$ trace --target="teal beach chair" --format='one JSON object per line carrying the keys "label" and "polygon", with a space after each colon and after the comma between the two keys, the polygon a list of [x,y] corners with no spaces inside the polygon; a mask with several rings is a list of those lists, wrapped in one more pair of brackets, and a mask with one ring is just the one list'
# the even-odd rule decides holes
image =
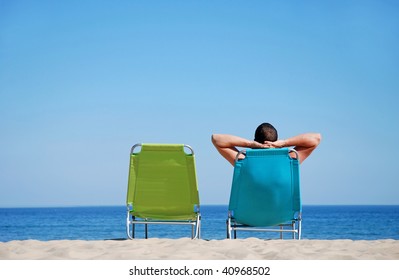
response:
{"label": "teal beach chair", "polygon": [[[282,240],[284,231],[292,234],[292,239],[301,239],[301,204],[298,154],[294,149],[282,148],[280,149],[249,149],[240,151],[236,158],[235,163],[228,211],[227,228],[227,237],[231,240],[233,231],[235,239],[237,231],[256,231],[279,232]],[[294,153],[297,158],[291,158],[290,153]],[[239,159],[240,155],[245,155],[245,159]]]}
{"label": "teal beach chair", "polygon": [[195,164],[194,152],[192,148],[186,145],[180,144],[137,144],[132,147],[130,155],[130,163],[127,194],[126,202],[127,206],[127,220],[126,224],[128,237],[131,239],[135,237],[135,224],[144,224],[145,228],[145,238],[148,238],[148,224],[155,224],[184,225],[192,225],[191,236],[193,239],[200,238],[200,220],[201,216]]}

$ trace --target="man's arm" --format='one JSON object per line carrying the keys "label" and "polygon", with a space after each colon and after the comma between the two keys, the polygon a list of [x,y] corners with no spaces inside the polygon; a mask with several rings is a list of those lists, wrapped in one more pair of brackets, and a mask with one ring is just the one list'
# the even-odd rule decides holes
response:
{"label": "man's arm", "polygon": [[235,147],[258,148],[265,148],[269,145],[259,143],[255,141],[248,140],[237,136],[225,134],[212,134],[212,142],[221,155],[227,160],[234,166],[235,159],[239,150]]}
{"label": "man's arm", "polygon": [[294,149],[298,152],[300,163],[302,163],[316,148],[319,144],[321,140],[321,134],[317,133],[306,133],[302,134],[283,140],[278,140],[274,142],[270,142],[266,141],[264,144],[271,148],[275,148],[290,147],[294,146]]}
{"label": "man's arm", "polygon": [[321,134],[317,133],[305,133],[283,140],[278,140],[274,142],[270,142],[266,141],[262,144],[255,141],[248,140],[237,136],[224,134],[212,134],[212,142],[221,155],[227,160],[234,166],[235,159],[239,150],[235,147],[258,148],[272,148],[293,147],[298,153],[300,164],[314,151],[319,144],[321,140]]}

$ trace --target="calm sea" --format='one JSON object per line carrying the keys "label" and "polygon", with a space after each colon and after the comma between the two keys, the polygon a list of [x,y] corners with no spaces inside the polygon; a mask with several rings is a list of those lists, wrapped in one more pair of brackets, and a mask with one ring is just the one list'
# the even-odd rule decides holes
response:
{"label": "calm sea", "polygon": [[[91,240],[126,239],[126,209],[123,205],[113,207],[77,207],[55,208],[0,208],[0,242],[32,239],[45,241],[50,240],[74,239]],[[361,240],[394,239],[399,240],[399,206],[305,206],[303,208],[302,239],[344,239]],[[225,221],[227,216],[227,206],[203,205],[201,209],[202,217],[202,239],[224,239],[226,235]],[[160,238],[172,238],[189,237],[191,233],[191,226],[169,226],[149,225],[149,237]],[[265,236],[265,234],[246,233],[240,232],[237,238],[244,238],[252,236],[260,238],[279,238],[275,232],[273,236]],[[137,232],[138,238],[142,237],[143,228],[138,225]]]}

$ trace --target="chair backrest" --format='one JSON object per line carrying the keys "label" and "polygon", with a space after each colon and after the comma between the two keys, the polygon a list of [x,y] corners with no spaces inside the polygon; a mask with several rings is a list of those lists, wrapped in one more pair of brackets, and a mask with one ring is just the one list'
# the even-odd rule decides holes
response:
{"label": "chair backrest", "polygon": [[289,154],[291,150],[287,148],[279,149],[247,149],[245,152],[245,158],[241,160],[236,160],[234,170],[232,186],[229,205],[229,210],[233,215],[235,220],[239,223],[251,226],[270,226],[293,220],[301,211],[300,180],[299,179],[299,162],[297,158],[292,158]]}
{"label": "chair backrest", "polygon": [[[131,151],[127,198],[127,204],[133,205],[132,214],[138,217],[152,219],[191,219],[199,209],[199,198],[196,174],[194,153],[190,147],[182,144],[140,144],[133,146]],[[141,150],[137,152],[133,151],[139,146],[141,146]],[[187,148],[190,152],[186,153]]]}

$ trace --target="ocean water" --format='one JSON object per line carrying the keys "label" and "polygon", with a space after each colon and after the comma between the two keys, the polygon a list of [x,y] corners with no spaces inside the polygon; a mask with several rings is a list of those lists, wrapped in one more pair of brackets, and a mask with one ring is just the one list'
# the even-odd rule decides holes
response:
{"label": "ocean water", "polygon": [[[94,240],[126,239],[126,208],[122,205],[112,207],[76,207],[54,208],[0,208],[0,242],[5,242],[13,240],[25,240],[32,239],[45,241],[69,239]],[[399,206],[304,206],[303,207],[302,239],[349,239],[356,240],[399,239]],[[226,239],[226,227],[227,205],[202,205],[201,210],[202,218],[201,239]],[[149,225],[149,238],[178,238],[191,236],[191,226],[175,226]],[[239,232],[236,237],[241,238],[254,237],[266,239],[278,238],[278,233],[249,233]],[[136,238],[143,238],[143,227],[137,225]]]}

